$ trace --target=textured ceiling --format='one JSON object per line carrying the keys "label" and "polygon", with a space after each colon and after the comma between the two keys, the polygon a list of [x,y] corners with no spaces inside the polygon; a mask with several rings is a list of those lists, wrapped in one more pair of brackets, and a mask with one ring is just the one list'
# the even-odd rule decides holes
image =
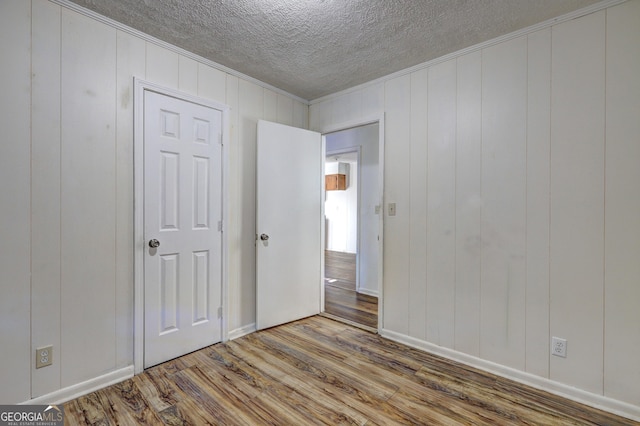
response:
{"label": "textured ceiling", "polygon": [[312,100],[444,55],[561,15],[597,2],[599,0],[70,0],[76,3],[126,25],[308,100]]}

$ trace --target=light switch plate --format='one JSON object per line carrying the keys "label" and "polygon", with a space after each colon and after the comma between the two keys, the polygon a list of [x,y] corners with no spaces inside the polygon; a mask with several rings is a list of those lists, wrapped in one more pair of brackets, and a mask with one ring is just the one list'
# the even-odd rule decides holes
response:
{"label": "light switch plate", "polygon": [[391,216],[395,216],[396,214],[396,203],[389,203],[388,206],[388,215]]}

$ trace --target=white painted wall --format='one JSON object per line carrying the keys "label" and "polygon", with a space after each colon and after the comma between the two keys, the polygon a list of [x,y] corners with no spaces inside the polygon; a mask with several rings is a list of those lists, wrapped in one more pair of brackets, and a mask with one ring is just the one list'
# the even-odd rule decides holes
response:
{"label": "white painted wall", "polygon": [[[357,189],[358,181],[358,166],[357,162],[352,162],[340,161],[348,164],[347,188],[344,190],[326,191],[325,202],[326,232],[327,236],[326,241],[326,250],[345,252],[355,254],[357,250],[358,203],[358,193]],[[338,173],[338,163],[334,161],[325,163],[325,174],[334,174]],[[327,137],[327,147],[329,142]]]}
{"label": "white painted wall", "polygon": [[[4,131],[0,159],[0,221],[0,360],[0,382],[11,385],[0,386],[0,404],[21,402],[110,375],[133,364],[133,76],[231,105],[231,131],[229,147],[229,213],[227,231],[229,256],[230,310],[228,317],[230,331],[255,323],[255,132],[258,118],[307,128],[308,107],[300,101],[239,76],[216,69],[204,61],[45,0],[0,1],[0,51],[4,53],[0,73],[0,123]],[[54,366],[36,370],[33,364],[35,347],[54,344]]]}
{"label": "white painted wall", "polygon": [[[397,217],[385,217],[384,248],[384,332],[421,346],[435,348],[524,380],[600,404],[640,417],[640,329],[640,119],[640,1],[634,0],[530,33],[462,52],[413,70],[312,102],[309,127],[318,129],[385,113],[385,200],[397,203]],[[564,359],[549,355],[552,335],[568,339],[568,357]]]}
{"label": "white painted wall", "polygon": [[379,202],[379,184],[378,180],[379,166],[379,143],[378,139],[379,125],[375,123],[364,126],[361,126],[333,133],[326,136],[327,150],[333,149],[337,150],[355,147],[360,147],[359,177],[360,181],[360,215],[359,219],[360,233],[360,242],[358,264],[360,270],[358,291],[375,296],[379,295],[378,282],[379,249],[378,236],[379,217],[374,208]]}
{"label": "white painted wall", "polygon": [[0,69],[0,127],[3,131],[0,153],[0,216],[0,294],[0,358],[2,362],[0,369],[0,403],[25,400],[30,394],[29,371],[30,349],[30,306],[29,297],[31,233],[29,215],[31,208],[30,185],[30,125],[29,121],[31,92],[30,85],[30,32],[31,8],[28,2],[14,2],[2,1],[0,5],[0,51],[4,55]]}

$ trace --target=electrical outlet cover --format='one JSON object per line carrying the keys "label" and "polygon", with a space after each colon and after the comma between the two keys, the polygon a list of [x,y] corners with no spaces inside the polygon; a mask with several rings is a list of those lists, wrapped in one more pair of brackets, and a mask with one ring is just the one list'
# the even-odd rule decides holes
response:
{"label": "electrical outlet cover", "polygon": [[552,355],[561,357],[566,358],[567,348],[567,343],[566,339],[564,339],[556,337],[552,337],[551,352]]}
{"label": "electrical outlet cover", "polygon": [[53,360],[53,346],[47,346],[45,347],[41,347],[36,349],[36,369],[51,365]]}

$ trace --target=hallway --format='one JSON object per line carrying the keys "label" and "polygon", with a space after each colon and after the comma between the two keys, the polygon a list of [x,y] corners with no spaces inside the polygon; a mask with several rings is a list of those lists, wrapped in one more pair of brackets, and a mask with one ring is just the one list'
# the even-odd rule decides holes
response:
{"label": "hallway", "polygon": [[357,323],[374,329],[378,328],[378,301],[376,297],[356,292],[356,255],[347,253],[325,250],[325,313]]}

